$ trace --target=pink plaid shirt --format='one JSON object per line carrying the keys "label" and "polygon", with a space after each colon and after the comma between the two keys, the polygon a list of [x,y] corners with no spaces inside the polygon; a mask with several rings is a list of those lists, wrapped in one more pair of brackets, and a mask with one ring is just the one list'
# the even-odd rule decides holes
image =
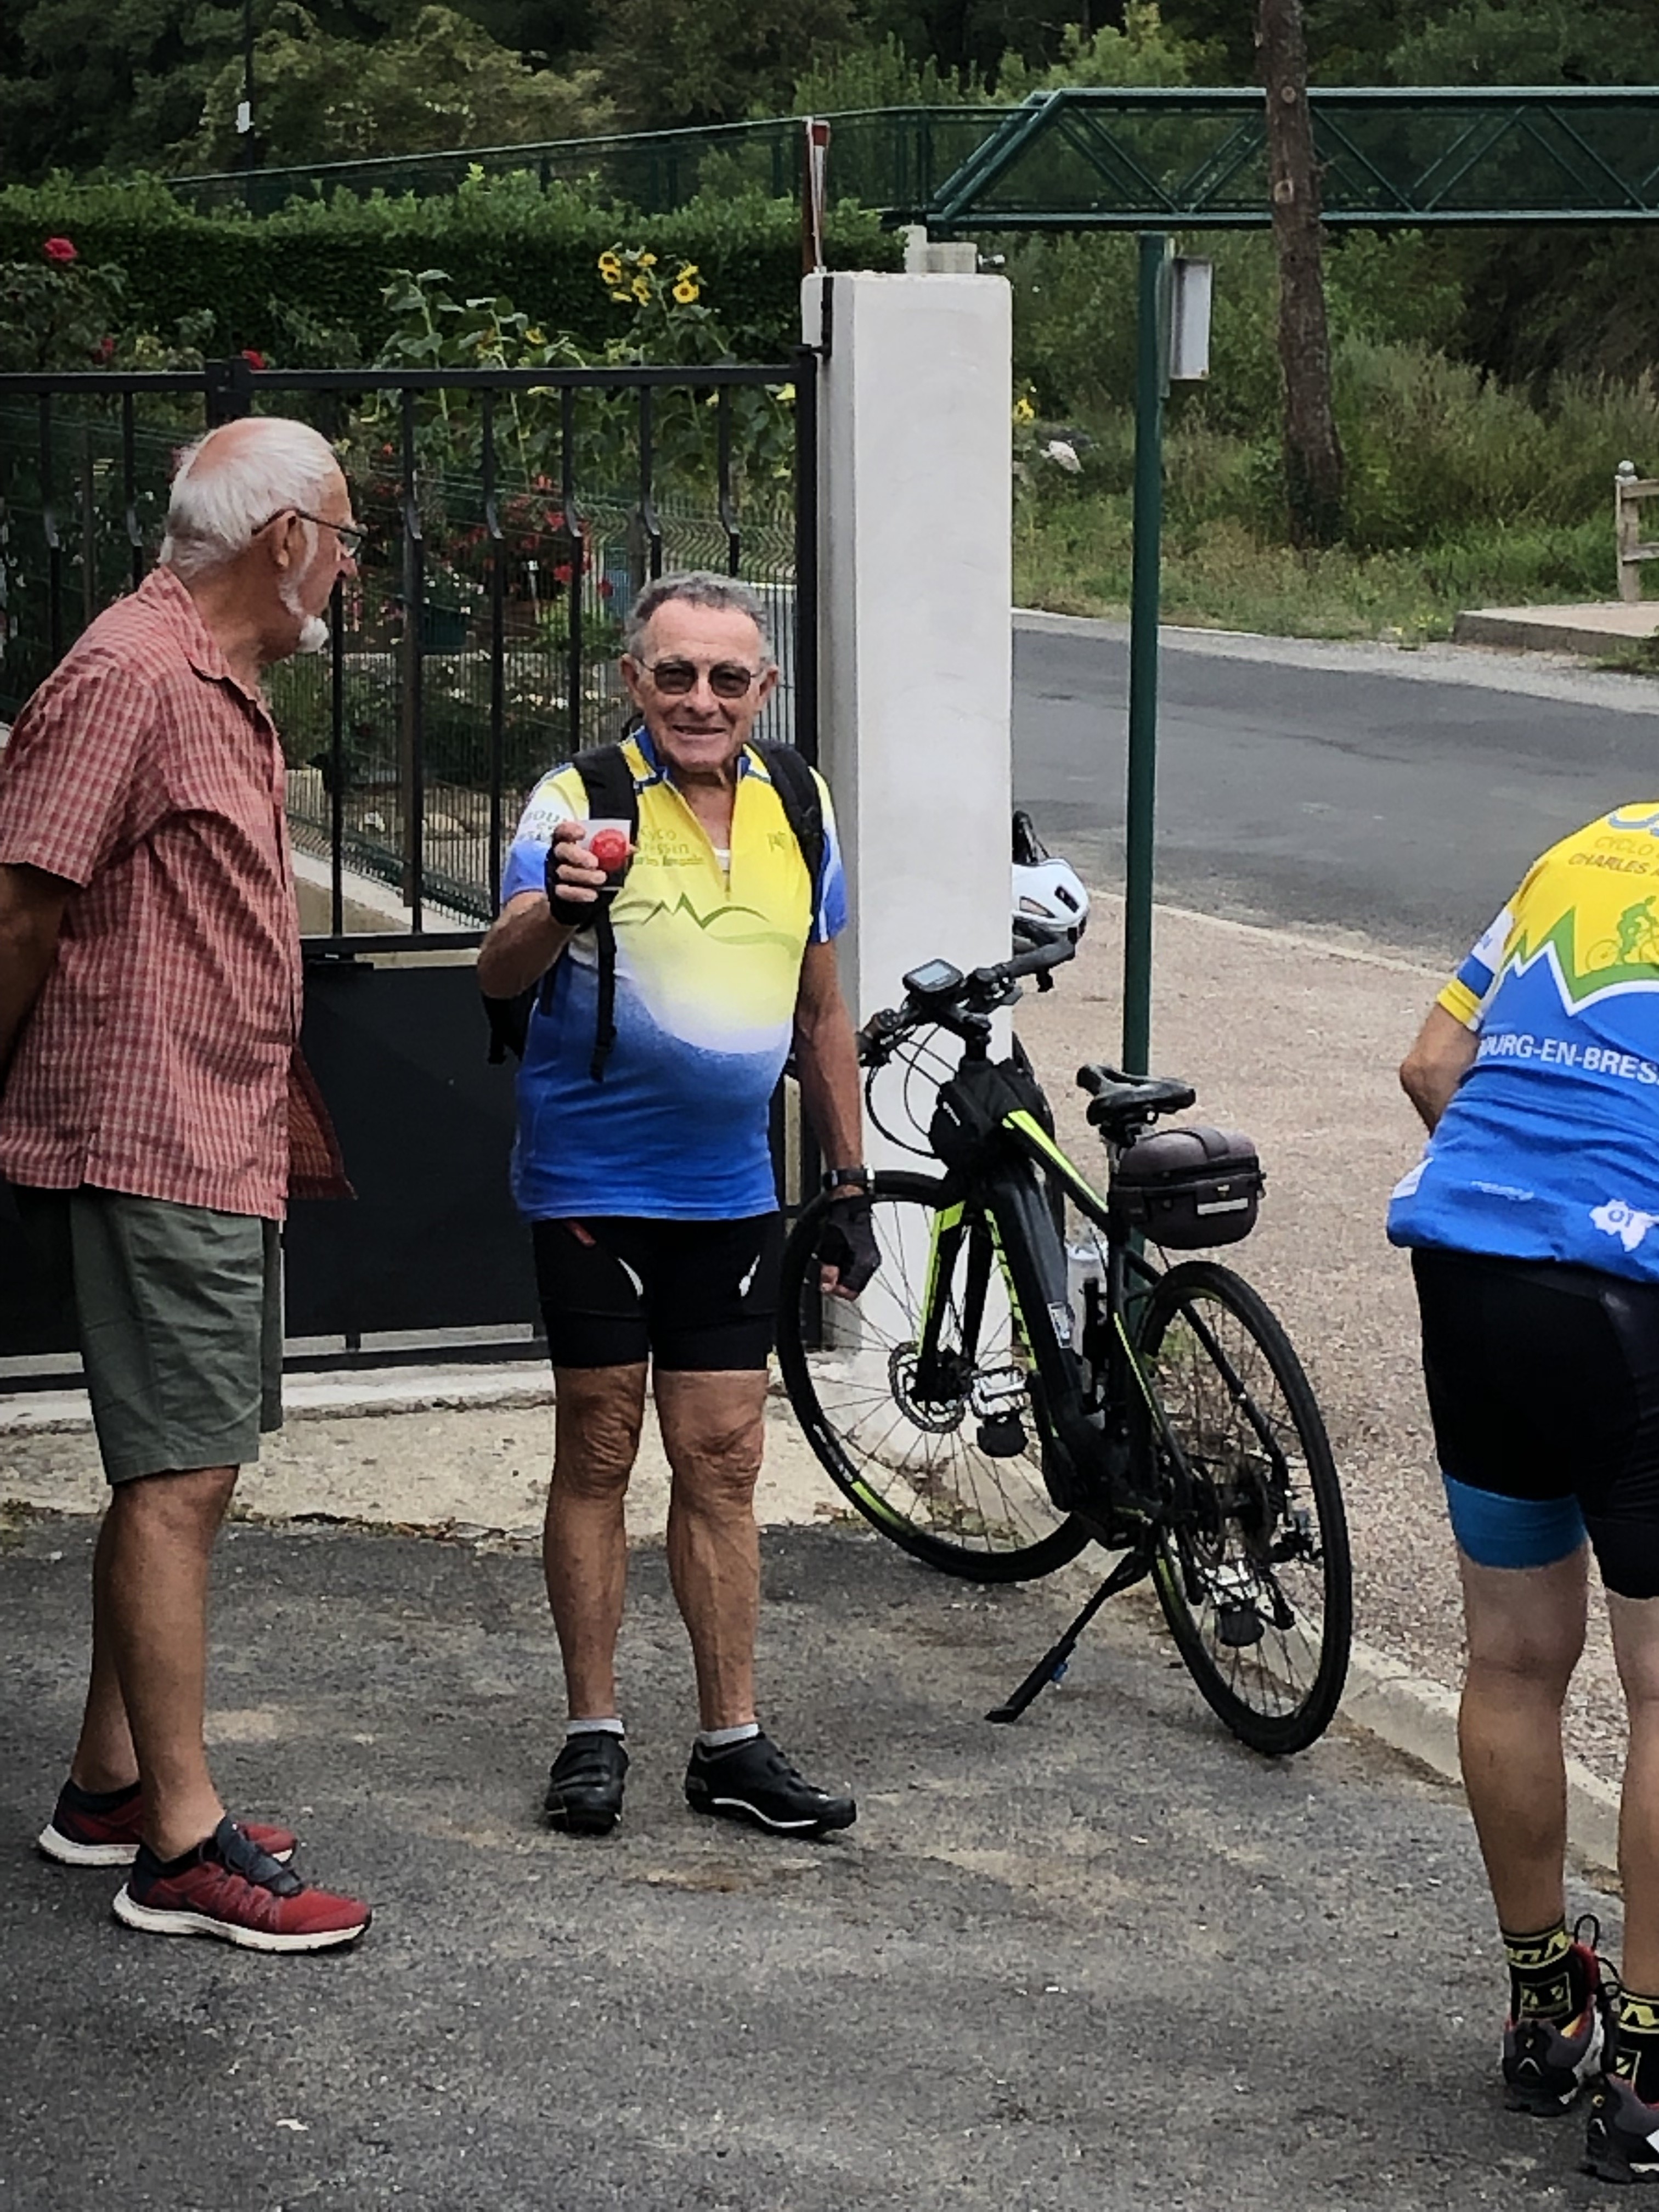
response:
{"label": "pink plaid shirt", "polygon": [[0,1172],[19,1184],[61,1188],[83,1184],[234,1212],[282,1218],[289,1185],[288,1073],[298,1032],[301,981],[280,741],[264,702],[234,678],[180,580],[161,568],[94,621],[23,709],[0,761],[0,863],[29,865],[72,883],[54,963],[19,1042],[0,1101]]}

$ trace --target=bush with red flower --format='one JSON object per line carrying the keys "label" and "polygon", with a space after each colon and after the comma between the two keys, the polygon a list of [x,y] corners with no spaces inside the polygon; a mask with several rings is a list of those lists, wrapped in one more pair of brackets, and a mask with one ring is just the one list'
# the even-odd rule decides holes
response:
{"label": "bush with red flower", "polygon": [[121,322],[125,286],[120,271],[112,267],[88,268],[70,238],[57,234],[44,239],[37,256],[0,264],[0,369],[13,372],[82,369],[112,360],[116,348],[110,336]]}

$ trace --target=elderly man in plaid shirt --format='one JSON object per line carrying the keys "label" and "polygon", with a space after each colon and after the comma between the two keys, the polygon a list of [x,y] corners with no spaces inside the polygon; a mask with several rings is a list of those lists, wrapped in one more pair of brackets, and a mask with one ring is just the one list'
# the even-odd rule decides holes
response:
{"label": "elderly man in plaid shirt", "polygon": [[41,1849],[66,1865],[129,1867],[113,1909],[124,1923],[155,1933],[211,1935],[258,1950],[314,1950],[353,1941],[369,1923],[365,1904],[303,1885],[289,1869],[292,1834],[229,1819],[212,1783],[203,1745],[209,1557],[239,1470],[281,1419],[279,1231],[290,1188],[290,1087],[307,1092],[295,1055],[301,983],[280,744],[259,684],[264,666],[327,641],[324,611],[359,542],[346,484],[327,442],[304,425],[252,418],[214,429],[185,455],[174,479],[161,562],[137,592],[98,617],[22,711],[0,764],[0,1156],[44,1269],[72,1298],[110,1501],[95,1553],[91,1677],[80,1738]]}

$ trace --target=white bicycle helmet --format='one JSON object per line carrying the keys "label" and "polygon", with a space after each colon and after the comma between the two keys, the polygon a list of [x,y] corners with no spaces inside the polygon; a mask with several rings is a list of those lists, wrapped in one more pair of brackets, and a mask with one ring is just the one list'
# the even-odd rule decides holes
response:
{"label": "white bicycle helmet", "polygon": [[1069,938],[1075,942],[1086,928],[1090,902],[1086,890],[1071,864],[1048,853],[1024,810],[1017,810],[1012,816],[1012,941],[1016,951]]}

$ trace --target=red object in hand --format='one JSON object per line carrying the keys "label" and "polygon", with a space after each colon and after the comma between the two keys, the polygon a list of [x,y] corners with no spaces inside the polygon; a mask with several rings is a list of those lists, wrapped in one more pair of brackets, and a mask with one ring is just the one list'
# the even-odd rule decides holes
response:
{"label": "red object in hand", "polygon": [[589,841],[589,848],[596,864],[610,873],[616,872],[626,864],[630,854],[629,840],[623,831],[612,828],[597,831]]}

